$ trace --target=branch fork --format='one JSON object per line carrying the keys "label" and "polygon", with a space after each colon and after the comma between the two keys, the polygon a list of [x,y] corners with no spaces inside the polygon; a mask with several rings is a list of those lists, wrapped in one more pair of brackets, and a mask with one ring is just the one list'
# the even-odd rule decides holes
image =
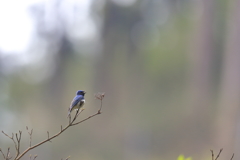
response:
{"label": "branch fork", "polygon": [[[20,131],[17,133],[12,133],[12,136],[9,135],[3,131],[2,132],[3,134],[13,141],[14,145],[15,145],[16,155],[14,159],[15,160],[19,160],[27,153],[31,150],[47,142],[51,142],[51,140],[57,137],[70,127],[73,126],[77,125],[91,118],[100,114],[101,114],[102,106],[102,102],[105,95],[105,93],[97,93],[96,95],[95,93],[95,98],[101,101],[99,110],[94,114],[80,121],[76,122],[75,122],[78,116],[82,113],[84,109],[78,110],[72,120],[71,121],[71,116],[69,116],[69,121],[68,125],[63,128],[62,126],[62,124],[59,132],[52,136],[51,137],[48,130],[47,133],[47,138],[44,140],[32,146],[32,139],[33,129],[30,130],[30,132],[27,126],[26,125],[26,129],[29,135],[29,146],[26,150],[21,153],[20,152],[20,145],[22,133],[22,131]],[[3,152],[1,148],[0,147],[0,151],[2,155],[5,160],[9,160],[13,157],[10,156],[10,149],[9,147],[6,154],[3,153]],[[37,157],[37,155],[33,155],[35,156],[30,155],[29,158],[31,160],[35,160]],[[67,157],[66,160],[67,160],[71,157]]]}

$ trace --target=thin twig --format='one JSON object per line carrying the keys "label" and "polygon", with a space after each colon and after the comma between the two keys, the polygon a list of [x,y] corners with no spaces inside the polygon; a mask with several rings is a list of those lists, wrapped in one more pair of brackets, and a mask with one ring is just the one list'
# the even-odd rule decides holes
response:
{"label": "thin twig", "polygon": [[[49,131],[47,131],[48,138],[49,140]],[[51,142],[50,139],[49,142]]]}
{"label": "thin twig", "polygon": [[2,133],[13,141],[15,146],[16,152],[17,150],[17,148],[18,146],[14,138],[14,134],[12,132],[12,137],[7,134],[3,131],[2,132]]}
{"label": "thin twig", "polygon": [[28,126],[26,126],[26,129],[29,135],[29,147],[31,147],[32,139],[33,129],[31,129],[30,133],[28,130]]}
{"label": "thin twig", "polygon": [[99,93],[95,95],[96,99],[99,99],[101,103],[100,106],[100,107],[97,113],[94,114],[76,123],[74,123],[70,126],[73,126],[81,123],[97,115],[101,114],[102,106],[102,102],[105,95],[105,93]]}
{"label": "thin twig", "polygon": [[0,151],[2,155],[5,160],[9,160],[13,157],[10,156],[10,148],[8,148],[6,156],[0,148]]}
{"label": "thin twig", "polygon": [[[102,101],[104,96],[104,92],[103,94],[102,92],[100,96],[98,95],[100,98],[95,97],[101,101],[100,109],[94,114],[76,123],[74,123],[76,119],[79,115],[79,111],[78,109],[73,119],[72,121],[71,119],[71,115],[69,118],[69,123],[66,127],[62,128],[61,126],[61,130],[57,133],[54,135],[50,137],[49,136],[49,131],[48,134],[48,138],[44,140],[43,141],[38,143],[33,146],[29,147],[17,157],[16,156],[15,160],[19,160],[22,157],[28,152],[33,149],[51,140],[55,138],[61,134],[70,127],[76,125],[85,121],[97,115],[101,114],[102,105]],[[81,110],[80,113],[82,112]]]}
{"label": "thin twig", "polygon": [[3,159],[6,159],[5,155],[1,149],[0,148],[0,152],[1,152],[3,157],[5,158]]}
{"label": "thin twig", "polygon": [[2,132],[3,134],[11,139],[13,139],[13,137],[11,137],[3,131]]}
{"label": "thin twig", "polygon": [[71,122],[71,114],[67,117],[69,117],[69,125]]}
{"label": "thin twig", "polygon": [[212,154],[212,160],[214,160],[214,154],[213,150],[210,150]]}
{"label": "thin twig", "polygon": [[31,148],[32,136],[33,130],[32,128],[30,134],[29,132],[30,138],[30,143],[29,144]]}
{"label": "thin twig", "polygon": [[79,114],[78,112],[77,117],[86,109],[82,108],[81,107]]}
{"label": "thin twig", "polygon": [[[220,149],[220,150],[216,158],[215,159],[216,160],[218,159],[223,149]],[[213,150],[210,150],[212,154],[212,160],[214,160],[214,153]],[[230,160],[232,160],[234,156],[234,152],[233,154]]]}
{"label": "thin twig", "polygon": [[37,156],[36,154],[33,159],[34,160],[38,157]]}
{"label": "thin twig", "polygon": [[220,150],[216,158],[214,159],[217,160],[218,159],[223,149],[220,149]]}
{"label": "thin twig", "polygon": [[15,159],[20,153],[20,144],[22,131],[19,131],[19,138],[17,132],[16,135],[15,133],[17,142],[17,147],[16,151],[17,151]]}
{"label": "thin twig", "polygon": [[7,153],[6,160],[9,160],[13,157],[10,157],[10,148],[9,146]]}
{"label": "thin twig", "polygon": [[[79,113],[79,109],[77,109],[76,113],[72,121],[71,120],[70,126],[72,123],[73,122],[74,122],[79,114],[77,113]],[[81,112],[80,111],[80,113],[81,113]]]}
{"label": "thin twig", "polygon": [[[101,112],[102,106],[102,101],[105,96],[105,93],[104,92],[100,92],[96,94],[95,93],[95,98],[100,100],[101,101],[101,105],[99,111],[100,112]],[[100,114],[100,113],[99,112],[99,114]]]}
{"label": "thin twig", "polygon": [[234,152],[233,154],[230,160],[232,160],[234,156]]}
{"label": "thin twig", "polygon": [[98,112],[80,121],[72,124],[70,125],[72,126],[76,125],[85,121],[97,115],[101,114],[102,113],[98,111]]}
{"label": "thin twig", "polygon": [[34,155],[33,159],[32,159],[32,155],[29,156],[30,160],[34,160],[37,158],[37,155]]}

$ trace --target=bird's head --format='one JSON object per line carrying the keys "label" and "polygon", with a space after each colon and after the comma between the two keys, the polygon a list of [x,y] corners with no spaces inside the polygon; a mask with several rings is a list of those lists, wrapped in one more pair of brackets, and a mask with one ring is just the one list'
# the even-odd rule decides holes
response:
{"label": "bird's head", "polygon": [[83,95],[84,96],[86,92],[81,90],[78,90],[76,93],[76,95]]}

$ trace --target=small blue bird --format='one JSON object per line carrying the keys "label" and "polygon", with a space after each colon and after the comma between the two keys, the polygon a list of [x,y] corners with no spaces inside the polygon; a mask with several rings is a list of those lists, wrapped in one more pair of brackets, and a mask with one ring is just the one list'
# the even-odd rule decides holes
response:
{"label": "small blue bird", "polygon": [[84,105],[85,101],[84,96],[86,92],[81,90],[78,90],[76,93],[76,95],[72,101],[68,111],[69,111],[68,113],[68,117],[69,117],[71,112],[73,112],[71,111],[75,109],[77,110],[79,109]]}

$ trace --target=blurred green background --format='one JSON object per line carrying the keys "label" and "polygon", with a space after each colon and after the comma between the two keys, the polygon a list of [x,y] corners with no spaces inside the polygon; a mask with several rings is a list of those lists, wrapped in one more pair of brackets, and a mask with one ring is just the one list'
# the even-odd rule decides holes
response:
{"label": "blurred green background", "polygon": [[[195,160],[211,159],[210,148],[217,153],[220,148],[224,148],[221,159],[229,159],[234,151],[235,159],[239,159],[240,139],[240,113],[239,109],[240,105],[240,0],[96,0],[57,0],[45,1],[41,0],[29,1],[25,0],[19,1],[0,1],[0,129],[9,134],[23,130],[21,151],[28,147],[29,139],[26,127],[33,129],[33,144],[47,138],[47,130],[52,135],[59,131],[61,125],[67,125],[67,110],[77,90],[83,90],[87,91],[85,109],[78,120],[89,116],[98,110],[100,103],[93,97],[96,92],[105,92],[102,114],[68,130],[55,139],[29,152],[23,159],[28,159],[29,154],[38,155],[38,159],[49,160],[65,158],[71,155],[71,160],[133,160],[175,160],[181,153],[187,157],[191,156]],[[11,147],[11,154],[15,154],[13,145],[10,139],[0,134],[0,148],[7,152],[7,147]]]}

